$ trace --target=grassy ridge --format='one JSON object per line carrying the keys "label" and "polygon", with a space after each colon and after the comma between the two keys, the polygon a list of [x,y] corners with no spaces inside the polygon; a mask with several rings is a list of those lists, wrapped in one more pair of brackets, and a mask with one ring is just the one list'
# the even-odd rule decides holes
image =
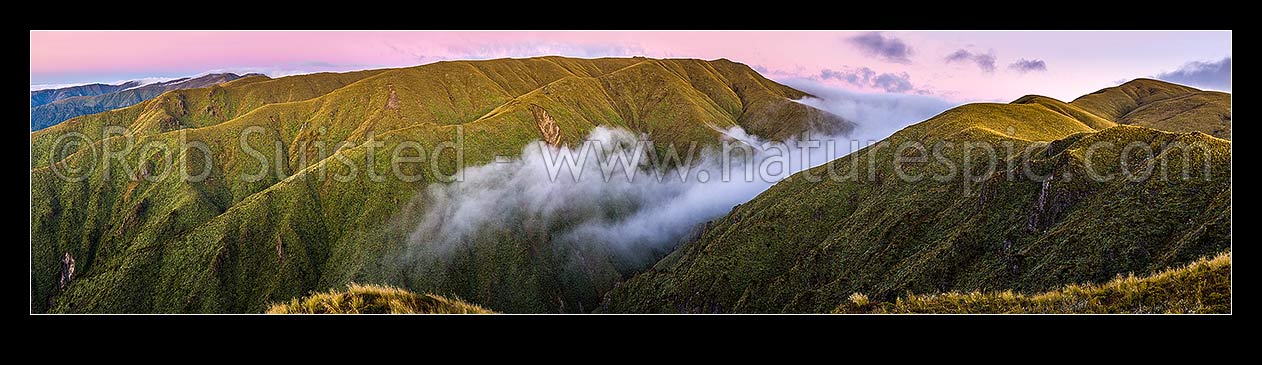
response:
{"label": "grassy ridge", "polygon": [[1231,140],[1231,129],[1230,94],[1212,91],[1201,91],[1192,94],[1163,100],[1142,106],[1124,116],[1120,122],[1124,124],[1142,126],[1167,131],[1184,133],[1198,131],[1223,139]]}
{"label": "grassy ridge", "polygon": [[1231,140],[1230,94],[1213,91],[1202,91],[1190,87],[1149,79],[1138,79],[1115,87],[1107,88],[1075,99],[1069,104],[1119,124],[1137,125],[1167,131],[1182,133],[1198,131],[1223,139]]}
{"label": "grassy ridge", "polygon": [[1031,295],[1020,294],[1011,291],[993,292],[950,293],[901,297],[893,302],[872,302],[866,296],[856,293],[835,309],[833,313],[1231,313],[1231,256],[1229,252],[1210,257],[1203,258],[1183,267],[1173,268],[1145,277],[1128,276],[1116,278],[1104,284],[1071,285],[1048,292]]}
{"label": "grassy ridge", "polygon": [[[1102,282],[1122,273],[1151,273],[1225,250],[1230,246],[1230,142],[1201,133],[1176,134],[1121,124],[1078,106],[1040,97],[1027,97],[1010,104],[969,104],[948,111],[891,135],[885,146],[873,146],[792,177],[708,225],[699,239],[685,244],[651,268],[613,289],[600,310],[612,312],[826,312],[857,291],[881,302],[908,291],[921,293],[1012,290],[1024,293],[1046,291],[1069,283]],[[1163,167],[1176,178],[1127,180],[1117,173]],[[985,152],[960,146],[964,141],[995,146],[999,164],[987,175]],[[1155,157],[1130,156],[1129,165],[1122,165],[1120,156],[1133,141],[1153,149]],[[956,143],[935,156],[931,150],[896,150],[904,142],[916,142],[931,149],[938,142]],[[1104,182],[1085,178],[1091,172],[1115,176]],[[829,177],[830,173],[843,178],[811,182],[804,175]],[[1120,93],[1118,105],[1133,103],[1132,94]],[[1185,166],[1193,172],[1187,180],[1176,176]],[[1108,102],[1093,96],[1092,111]],[[1031,158],[1020,157],[1028,148]]]}
{"label": "grassy ridge", "polygon": [[[652,135],[659,144],[717,141],[715,129],[739,125],[758,133],[790,136],[815,123],[846,125],[844,121],[789,100],[806,94],[768,81],[746,66],[724,60],[582,59],[544,58],[443,62],[410,68],[272,78],[250,77],[209,88],[176,91],[128,108],[82,117],[32,134],[33,306],[40,312],[260,312],[270,303],[353,282],[393,283],[420,292],[450,292],[505,311],[560,311],[594,307],[601,293],[621,277],[600,251],[591,253],[593,266],[577,273],[560,269],[571,258],[565,250],[531,250],[546,238],[524,233],[540,229],[524,223],[493,236],[504,240],[475,242],[465,259],[428,268],[382,258],[396,257],[425,202],[412,203],[415,194],[437,178],[425,165],[403,165],[403,172],[420,174],[420,181],[402,181],[390,175],[389,154],[404,140],[418,141],[428,149],[453,139],[462,128],[466,166],[488,163],[495,155],[514,155],[539,135],[528,105],[541,105],[558,123],[562,143],[576,143],[597,125],[619,126]],[[192,175],[203,170],[201,151],[177,149],[181,140],[204,141],[214,158],[208,180],[192,184],[151,170],[154,181],[118,178],[140,173],[116,163],[92,171],[83,182],[61,181],[53,169],[93,163],[92,146],[118,151],[123,140],[96,138],[106,126],[122,126],[135,135],[137,145],[154,142],[171,148]],[[63,291],[53,285],[63,252],[70,252],[79,262],[74,281]],[[161,156],[155,151],[134,149],[117,159],[129,166],[157,166]],[[264,166],[238,143],[245,130],[262,130],[244,139],[273,167],[258,181],[241,180]],[[90,143],[63,151],[51,151],[55,139],[72,132],[84,133]],[[437,157],[444,173],[454,171],[455,155],[448,150]],[[308,143],[348,144],[336,154],[319,152]],[[359,182],[341,183],[328,177],[353,170]],[[370,158],[365,143],[370,136],[383,143]],[[382,182],[364,183],[368,169],[388,177]],[[417,277],[416,270],[443,273]]]}
{"label": "grassy ridge", "polygon": [[273,305],[266,311],[270,314],[490,314],[495,313],[479,306],[430,294],[419,295],[400,289],[386,286],[350,284],[346,291],[332,291],[314,294],[306,297],[294,299],[286,303]]}

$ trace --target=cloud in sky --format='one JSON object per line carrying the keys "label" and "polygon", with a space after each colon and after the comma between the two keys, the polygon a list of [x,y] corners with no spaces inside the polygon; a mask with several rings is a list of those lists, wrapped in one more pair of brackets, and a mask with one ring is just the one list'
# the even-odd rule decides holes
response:
{"label": "cloud in sky", "polygon": [[1158,74],[1154,78],[1167,81],[1199,87],[1231,91],[1231,57],[1226,57],[1217,61],[1195,61],[1186,63],[1177,70]]}
{"label": "cloud in sky", "polygon": [[847,41],[865,53],[875,56],[890,62],[906,64],[911,62],[909,57],[913,54],[913,49],[900,39],[893,36],[886,35],[878,32],[869,32],[847,38]]}
{"label": "cloud in sky", "polygon": [[441,58],[460,59],[484,59],[508,57],[530,57],[548,55],[589,58],[617,56],[643,56],[649,52],[636,43],[622,42],[599,42],[586,43],[547,41],[516,41],[514,42],[500,42],[469,44],[454,44],[446,46],[447,54]]}
{"label": "cloud in sky", "polygon": [[823,79],[833,79],[845,82],[855,86],[864,87],[870,86],[872,80],[877,73],[868,67],[863,67],[856,69],[847,68],[839,71],[835,70],[827,69],[822,70],[819,76]]}
{"label": "cloud in sky", "polygon": [[964,49],[960,49],[945,57],[945,62],[949,64],[959,62],[971,62],[984,72],[991,73],[995,70],[996,59],[993,51],[985,53],[975,53]]}
{"label": "cloud in sky", "polygon": [[1035,60],[1019,59],[1019,60],[1009,65],[1009,69],[1020,73],[1037,72],[1043,72],[1047,71],[1046,63],[1042,60],[1034,59]]}
{"label": "cloud in sky", "polygon": [[906,72],[894,73],[879,73],[867,67],[853,68],[847,67],[840,70],[824,69],[818,74],[818,79],[828,80],[829,79],[841,81],[856,87],[879,89],[891,93],[905,93],[913,90],[924,95],[923,90],[917,90],[910,79],[910,75]]}
{"label": "cloud in sky", "polygon": [[888,92],[895,93],[903,93],[914,89],[910,81],[910,76],[905,72],[897,74],[885,73],[878,76],[873,82],[874,85]]}

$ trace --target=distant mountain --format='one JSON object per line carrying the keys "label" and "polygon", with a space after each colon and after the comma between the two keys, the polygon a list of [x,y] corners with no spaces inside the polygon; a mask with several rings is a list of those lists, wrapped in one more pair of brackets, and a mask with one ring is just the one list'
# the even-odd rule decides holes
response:
{"label": "distant mountain", "polygon": [[31,91],[30,100],[30,108],[69,98],[80,96],[93,96],[110,93],[141,85],[140,81],[129,81],[116,85],[111,85],[98,83],[61,88]]}
{"label": "distant mountain", "polygon": [[137,87],[141,83],[133,81],[118,85],[93,84],[62,89],[32,91],[31,131],[40,130],[76,117],[130,106],[155,97],[165,92],[173,90],[200,88],[235,80],[244,77],[231,73],[218,73],[192,78],[185,78],[169,81],[149,84]]}
{"label": "distant mountain", "polygon": [[[1008,104],[977,103],[960,106],[897,132],[883,142],[789,178],[705,226],[698,239],[683,244],[649,270],[625,282],[607,294],[600,310],[611,312],[828,312],[857,292],[875,301],[893,301],[907,294],[1010,290],[1031,294],[1073,284],[1105,282],[1120,274],[1148,275],[1226,251],[1231,246],[1231,142],[1206,133],[1228,134],[1229,104],[1184,102],[1198,98],[1222,99],[1196,89],[1143,78],[1065,103],[1048,97],[1026,96]],[[999,158],[993,171],[985,169],[984,150],[963,151],[963,144],[992,147]],[[930,157],[931,150],[895,148],[906,143],[932,148],[941,141],[955,144]],[[948,172],[945,161],[972,178],[937,179]],[[802,175],[829,176],[830,172],[855,178],[812,182]],[[1165,121],[1177,118],[1188,123],[1174,126]],[[1091,179],[1092,174],[1113,179]],[[1149,128],[1173,129],[1174,133]]]}

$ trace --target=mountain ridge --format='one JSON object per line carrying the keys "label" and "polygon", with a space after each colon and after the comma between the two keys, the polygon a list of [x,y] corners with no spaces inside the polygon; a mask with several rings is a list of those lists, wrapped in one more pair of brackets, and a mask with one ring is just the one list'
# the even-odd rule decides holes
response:
{"label": "mountain ridge", "polygon": [[94,96],[113,92],[141,85],[140,81],[126,81],[116,85],[112,84],[98,83],[65,87],[34,90],[31,91],[30,100],[30,108],[73,97],[84,96]]}

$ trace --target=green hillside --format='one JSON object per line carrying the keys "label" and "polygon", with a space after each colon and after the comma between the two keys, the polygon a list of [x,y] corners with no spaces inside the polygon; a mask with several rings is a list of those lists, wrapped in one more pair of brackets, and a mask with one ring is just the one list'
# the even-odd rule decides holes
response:
{"label": "green hillside", "polygon": [[983,293],[951,293],[902,297],[893,302],[872,302],[864,295],[856,293],[835,309],[835,313],[1080,313],[1231,313],[1231,253],[1224,253],[1213,257],[1200,259],[1187,266],[1170,269],[1147,277],[1124,276],[1100,285],[1071,285],[1048,292],[1031,295],[1018,294],[1011,291]]}
{"label": "green hillside", "polygon": [[[33,305],[36,312],[261,312],[270,304],[354,282],[393,284],[417,292],[449,293],[498,310],[517,312],[589,311],[627,268],[598,252],[584,252],[590,266],[576,271],[562,264],[574,259],[569,249],[546,247],[546,230],[523,221],[474,244],[452,261],[417,268],[414,262],[387,259],[403,254],[403,243],[426,203],[412,203],[417,192],[439,179],[427,165],[402,165],[403,173],[420,176],[419,181],[403,181],[390,174],[389,155],[404,140],[419,141],[427,151],[462,134],[465,166],[483,165],[498,155],[516,156],[527,142],[541,138],[529,105],[538,105],[554,119],[563,144],[575,144],[597,125],[615,126],[649,134],[658,144],[718,141],[717,128],[741,126],[755,134],[779,139],[821,126],[851,127],[834,116],[792,101],[807,94],[767,80],[745,65],[723,60],[620,58],[593,59],[543,58],[442,62],[409,68],[271,78],[249,77],[207,88],[172,91],[131,107],[85,116],[31,134]],[[175,159],[192,176],[210,168],[205,181],[191,183],[161,171],[160,148],[134,149],[122,154],[127,138],[102,135],[110,126],[126,128],[137,146],[153,143],[179,152]],[[57,175],[68,168],[95,166],[114,152],[122,157],[88,172],[82,181],[65,181]],[[78,263],[69,285],[60,289],[61,259],[68,252]],[[206,167],[201,149],[179,150],[180,141],[203,141],[214,160]],[[443,175],[454,171],[457,157],[450,149],[437,156]],[[57,146],[59,137],[80,133],[85,143]],[[343,183],[330,177],[351,172],[354,165],[357,178]],[[384,143],[368,157],[368,138]],[[260,177],[261,160],[276,162]],[[368,170],[387,178],[369,183]],[[312,146],[319,140],[330,146],[324,152]],[[344,142],[346,147],[334,154],[332,146]]]}
{"label": "green hillside", "polygon": [[350,284],[345,291],[332,291],[315,294],[271,306],[266,312],[270,314],[493,314],[493,312],[475,305],[430,294],[419,295],[400,289],[386,286]]}
{"label": "green hillside", "polygon": [[[1231,240],[1231,142],[1202,133],[1170,133],[1125,124],[1126,117],[1158,103],[1201,93],[1197,90],[1152,80],[1138,80],[1065,103],[1047,97],[1027,96],[1009,104],[971,104],[958,107],[893,134],[883,145],[876,145],[787,179],[705,227],[699,238],[681,246],[649,270],[616,287],[601,303],[604,312],[828,312],[855,292],[866,294],[872,301],[891,301],[901,294],[1014,290],[1019,293],[1035,293],[1074,283],[1101,283],[1123,273],[1146,275],[1229,249]],[[989,144],[1001,158],[993,170],[987,169],[985,149],[964,144]],[[845,178],[811,182],[804,175],[829,176],[830,171]],[[918,142],[927,149],[897,148],[906,142]],[[1086,178],[1091,173],[1114,178],[1099,180]],[[1178,178],[1185,167],[1191,172],[1188,179]],[[1142,155],[1143,146],[1155,151],[1152,156]],[[1146,177],[1141,172],[1150,167],[1155,173]],[[1176,178],[1158,178],[1161,170]],[[943,141],[954,145],[934,150]],[[1205,112],[1193,104],[1190,113]]]}

